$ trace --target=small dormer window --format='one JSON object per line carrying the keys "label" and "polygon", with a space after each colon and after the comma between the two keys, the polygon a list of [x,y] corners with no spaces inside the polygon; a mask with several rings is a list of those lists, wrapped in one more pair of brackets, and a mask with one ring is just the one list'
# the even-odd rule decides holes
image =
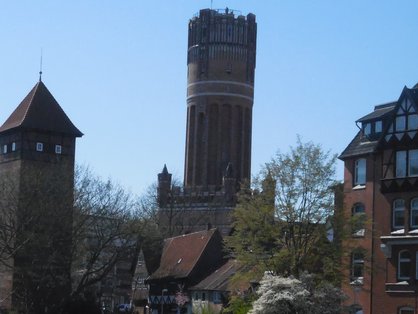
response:
{"label": "small dormer window", "polygon": [[367,136],[371,134],[371,123],[365,123],[364,126],[364,134]]}
{"label": "small dormer window", "polygon": [[6,154],[7,152],[7,144],[3,145],[3,154]]}
{"label": "small dormer window", "polygon": [[36,145],[36,151],[41,152],[43,151],[43,143],[39,142],[37,142]]}
{"label": "small dormer window", "polygon": [[378,120],[380,121],[376,121],[375,124],[375,133],[381,133],[382,131],[382,121]]}
{"label": "small dormer window", "polygon": [[13,152],[16,151],[16,143],[14,142],[12,142],[12,146],[11,149]]}
{"label": "small dormer window", "polygon": [[55,145],[55,153],[57,154],[61,154],[62,152],[62,146],[60,145]]}

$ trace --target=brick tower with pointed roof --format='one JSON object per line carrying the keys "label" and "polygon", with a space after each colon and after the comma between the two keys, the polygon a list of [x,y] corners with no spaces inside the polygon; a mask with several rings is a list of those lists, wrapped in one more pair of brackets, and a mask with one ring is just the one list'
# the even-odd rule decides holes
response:
{"label": "brick tower with pointed roof", "polygon": [[0,222],[2,230],[8,230],[9,242],[5,235],[2,239],[6,252],[0,252],[0,260],[4,262],[0,268],[0,308],[11,308],[17,309],[30,306],[29,313],[43,313],[47,307],[51,311],[70,291],[70,277],[72,233],[72,216],[74,185],[75,139],[83,135],[74,125],[41,80],[37,83],[0,128]]}

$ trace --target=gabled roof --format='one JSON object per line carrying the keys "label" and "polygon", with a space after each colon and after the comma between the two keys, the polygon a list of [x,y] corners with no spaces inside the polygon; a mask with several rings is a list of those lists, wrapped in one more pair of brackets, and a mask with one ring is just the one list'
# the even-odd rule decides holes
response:
{"label": "gabled roof", "polygon": [[207,247],[212,238],[214,238],[216,234],[220,236],[218,229],[211,229],[166,239],[164,245],[163,251],[159,268],[147,279],[152,280],[166,278],[187,278],[199,261],[204,251]]}
{"label": "gabled roof", "polygon": [[[406,96],[411,99],[418,111],[418,84],[411,89],[409,89],[405,86],[399,98],[396,102],[392,102],[374,107],[374,111],[364,116],[356,121],[361,123],[379,119],[389,121],[401,104],[401,103]],[[378,149],[380,144],[386,133],[390,123],[387,123],[386,128],[378,138],[371,140],[360,131],[357,134],[347,147],[344,150],[338,158],[343,159],[351,157],[369,154],[374,152]]]}
{"label": "gabled roof", "polygon": [[196,285],[188,289],[191,290],[202,290],[223,291],[231,291],[231,281],[232,277],[241,267],[237,260],[230,260]]}
{"label": "gabled roof", "polygon": [[46,87],[42,81],[39,81],[32,89],[0,128],[0,132],[4,132],[10,130],[18,128],[42,131],[50,131],[80,137],[83,135],[74,125]]}

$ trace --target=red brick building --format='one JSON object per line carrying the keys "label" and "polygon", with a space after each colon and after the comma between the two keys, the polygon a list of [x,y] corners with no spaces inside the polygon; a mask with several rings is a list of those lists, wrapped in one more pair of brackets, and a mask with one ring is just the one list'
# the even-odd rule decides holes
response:
{"label": "red brick building", "polygon": [[353,313],[404,314],[418,313],[418,132],[418,85],[411,89],[405,87],[397,101],[375,107],[374,111],[356,121],[360,129],[358,133],[339,157],[345,163],[344,178],[344,207],[346,222],[350,221],[350,230],[344,242],[344,255],[343,260],[344,272],[343,289],[349,297],[346,304],[352,306]]}

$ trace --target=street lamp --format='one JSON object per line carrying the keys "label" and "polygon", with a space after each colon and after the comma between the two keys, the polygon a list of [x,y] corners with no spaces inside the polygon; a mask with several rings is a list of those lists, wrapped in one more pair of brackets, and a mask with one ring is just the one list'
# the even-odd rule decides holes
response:
{"label": "street lamp", "polygon": [[163,314],[164,310],[164,306],[163,299],[164,293],[168,291],[167,289],[162,289],[161,296],[161,314]]}

